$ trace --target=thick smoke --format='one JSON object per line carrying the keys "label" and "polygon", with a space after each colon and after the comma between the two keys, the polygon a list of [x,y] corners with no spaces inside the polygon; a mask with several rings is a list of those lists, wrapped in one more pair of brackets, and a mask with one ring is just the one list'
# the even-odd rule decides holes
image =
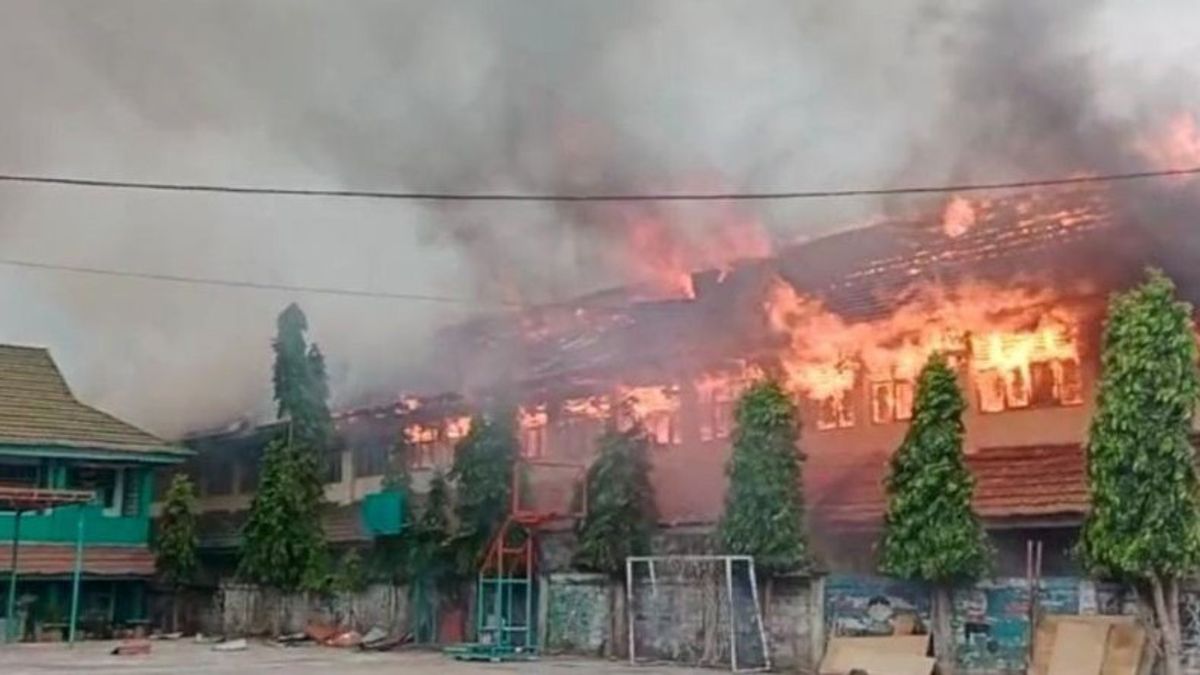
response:
{"label": "thick smoke", "polygon": [[[1196,42],[1181,43],[1180,27],[1200,19],[1194,3],[1009,2],[840,2],[677,0],[576,3],[542,0],[419,3],[270,0],[206,2],[18,0],[0,6],[0,73],[7,104],[0,125],[0,170],[12,172],[222,183],[454,191],[602,192],[813,188],[1049,175],[1064,171],[1142,169],[1132,142],[1137,133],[1177,110],[1194,109]],[[563,207],[509,204],[433,205],[110,192],[0,185],[0,257],[271,282],[539,302],[630,280],[630,223],[651,220],[696,252],[715,215],[701,207]],[[0,269],[0,339],[52,346],[82,396],[169,436],[269,410],[269,342],[276,312],[294,298],[304,306],[329,359],[342,405],[437,385],[450,364],[429,364],[437,329],[477,313],[475,307],[266,293]],[[858,201],[713,207],[762,226],[777,241],[811,237],[909,203]]]}

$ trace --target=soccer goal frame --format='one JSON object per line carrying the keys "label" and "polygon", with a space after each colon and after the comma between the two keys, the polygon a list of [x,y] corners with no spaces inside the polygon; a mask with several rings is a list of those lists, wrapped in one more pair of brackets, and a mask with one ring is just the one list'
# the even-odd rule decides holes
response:
{"label": "soccer goal frame", "polygon": [[[719,566],[724,576],[723,591],[724,608],[727,613],[729,648],[729,666],[732,673],[762,672],[771,670],[770,652],[759,597],[754,558],[746,555],[665,555],[661,556],[631,556],[626,558],[626,619],[628,635],[629,661],[632,666],[645,665],[653,662],[639,657],[637,649],[637,601],[635,589],[635,568],[644,565],[651,588],[651,593],[657,597],[659,581],[658,569],[675,565],[686,564]],[[747,583],[753,611],[752,615],[762,652],[762,665],[746,667],[739,663],[738,646],[737,604],[734,590],[735,566],[744,564],[748,570]]]}

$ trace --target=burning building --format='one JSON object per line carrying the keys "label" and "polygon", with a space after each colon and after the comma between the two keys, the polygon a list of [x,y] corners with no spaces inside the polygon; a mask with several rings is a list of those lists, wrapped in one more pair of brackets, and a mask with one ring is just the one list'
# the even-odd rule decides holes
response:
{"label": "burning building", "polygon": [[934,350],[949,355],[968,397],[966,451],[977,480],[976,508],[1000,537],[1034,527],[1066,545],[1087,507],[1083,445],[1098,368],[1102,322],[1108,293],[1131,283],[1145,265],[1162,261],[1162,231],[1154,237],[1123,219],[1107,190],[1086,188],[980,198],[952,197],[932,216],[894,219],[780,250],[777,255],[694,274],[678,299],[638,300],[637,289],[622,289],[460,326],[446,340],[468,399],[503,397],[516,402],[523,454],[528,458],[587,460],[595,437],[609,416],[634,416],[644,424],[653,443],[652,461],[659,511],[665,525],[711,525],[721,514],[735,403],[741,390],[758,377],[778,377],[794,395],[802,416],[810,526],[827,561],[834,566],[870,565],[870,547],[884,510],[883,481],[887,459],[902,439],[912,411],[915,376]]}
{"label": "burning building", "polygon": [[[637,419],[652,440],[653,483],[663,525],[708,528],[722,512],[736,398],[756,378],[776,377],[793,393],[801,413],[809,525],[824,562],[836,569],[871,569],[871,549],[884,509],[883,479],[888,458],[901,441],[912,412],[915,376],[930,352],[947,353],[967,394],[965,453],[977,480],[976,507],[1000,542],[1010,537],[1017,547],[1000,547],[1001,565],[1035,528],[1049,542],[1048,571],[1069,564],[1066,552],[1087,506],[1084,443],[1099,363],[1100,334],[1108,292],[1132,284],[1147,263],[1169,262],[1166,229],[1152,234],[1123,216],[1108,189],[1077,188],[997,197],[953,197],[923,217],[895,218],[782,249],[773,254],[690,274],[681,284],[674,264],[663,268],[677,294],[668,298],[637,285],[469,322],[449,331],[441,342],[461,395],[412,399],[340,413],[336,421],[343,444],[330,460],[328,498],[339,506],[327,529],[348,543],[364,539],[351,505],[378,488],[392,448],[403,439],[418,489],[433,469],[450,467],[455,443],[468,432],[471,412],[490,400],[514,409],[522,454],[528,459],[585,465],[593,456],[595,440],[608,422]],[[225,480],[201,469],[202,504],[211,511],[241,512],[249,503],[256,455],[233,450],[235,471]],[[238,517],[212,513],[209,541],[232,550]],[[209,445],[232,448],[245,433],[197,439],[199,462],[223,462]],[[541,487],[567,494],[574,485],[545,485]]]}

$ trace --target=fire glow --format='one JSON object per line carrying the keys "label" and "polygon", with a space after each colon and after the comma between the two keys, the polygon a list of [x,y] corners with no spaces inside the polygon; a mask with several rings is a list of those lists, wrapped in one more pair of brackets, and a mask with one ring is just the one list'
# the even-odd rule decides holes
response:
{"label": "fire glow", "polygon": [[1052,396],[1062,404],[1078,403],[1081,395],[1078,379],[1080,311],[1052,288],[1018,284],[1002,286],[977,282],[946,286],[924,285],[896,300],[888,317],[850,323],[815,299],[799,293],[787,283],[777,279],[764,306],[770,326],[787,340],[780,357],[785,385],[795,394],[821,405],[821,427],[853,426],[854,422],[849,395],[861,380],[870,383],[875,421],[906,419],[911,412],[912,385],[923,363],[935,352],[947,354],[955,365],[967,367],[978,388],[980,409],[989,413],[1010,407],[1025,407],[1038,395]]}

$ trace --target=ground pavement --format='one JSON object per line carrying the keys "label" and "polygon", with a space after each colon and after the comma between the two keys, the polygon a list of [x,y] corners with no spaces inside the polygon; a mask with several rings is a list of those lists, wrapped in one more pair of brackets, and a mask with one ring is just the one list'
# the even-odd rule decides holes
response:
{"label": "ground pavement", "polygon": [[462,675],[478,673],[548,675],[711,675],[716,671],[651,666],[634,667],[618,662],[571,659],[545,659],[534,662],[484,663],[457,662],[437,653],[409,651],[386,653],[368,653],[315,646],[283,647],[251,642],[245,651],[217,652],[207,645],[182,640],[153,642],[151,654],[138,656],[113,656],[108,654],[114,643],[86,642],[71,646],[56,644],[0,645],[0,671],[6,675],[104,675],[126,673],[133,675],[162,675],[182,673],[203,673],[207,675],[251,675],[257,673],[292,675],[327,673],[338,675],[404,674],[409,675]]}

